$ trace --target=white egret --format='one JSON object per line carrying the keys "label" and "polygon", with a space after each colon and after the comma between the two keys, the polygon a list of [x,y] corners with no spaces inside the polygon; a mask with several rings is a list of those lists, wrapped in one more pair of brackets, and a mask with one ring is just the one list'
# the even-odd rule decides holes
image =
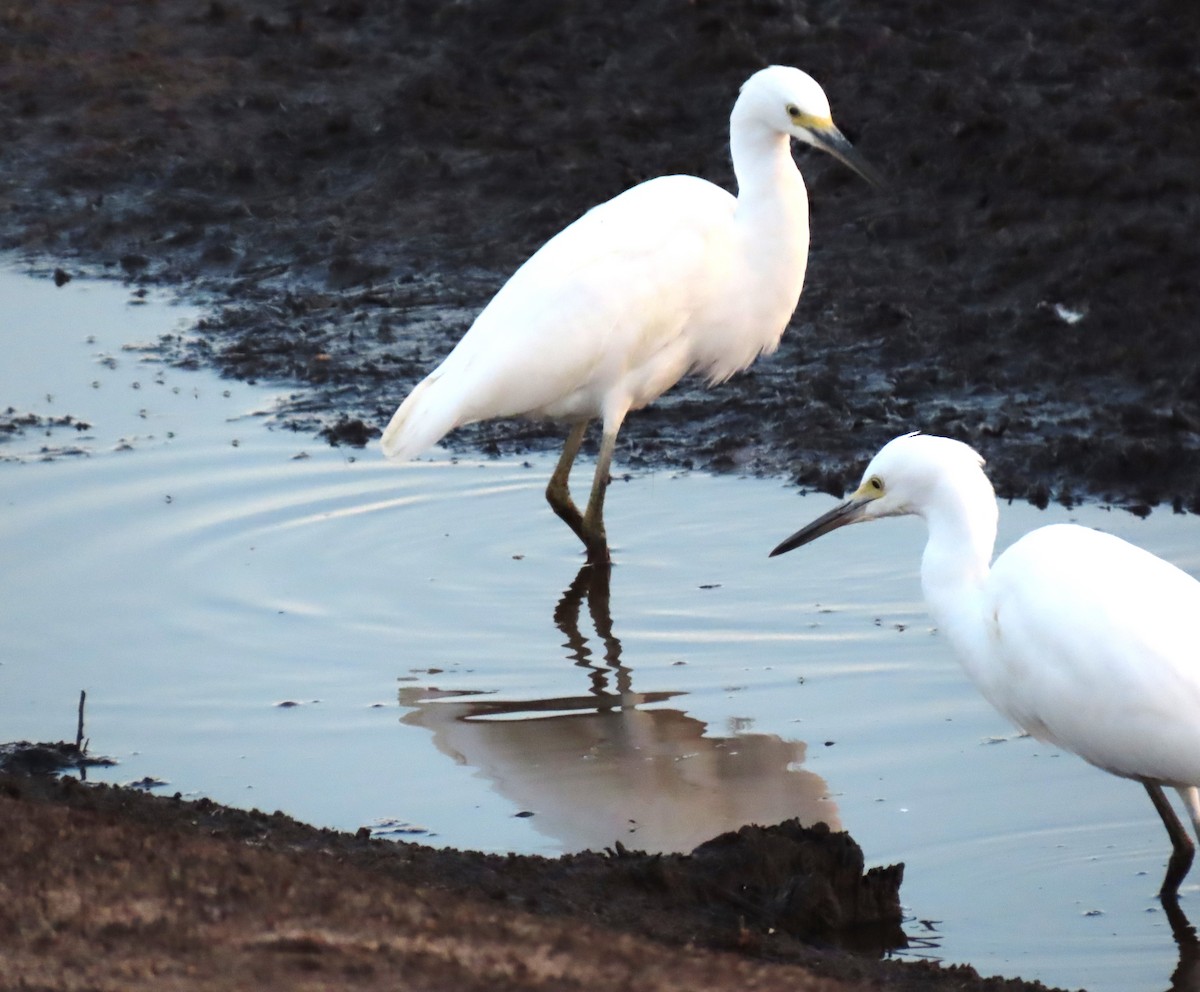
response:
{"label": "white egret", "polygon": [[[759,354],[774,351],[798,302],[806,269],[809,235],[807,192],[790,152],[790,138],[829,152],[874,183],[874,174],[832,122],[826,94],[810,76],[793,67],[773,66],[755,73],[742,87],[730,117],[730,147],[739,196],[694,176],[667,176],[647,181],[596,207],[555,236],[524,263],[494,297],[445,360],[409,394],[384,431],[381,443],[387,457],[413,458],[456,427],[480,420],[521,415],[567,420],[572,426],[545,494],[551,506],[586,545],[589,561],[608,562],[603,503],[616,436],[628,412],[649,404],[691,371],[718,383],[750,365]],[[588,505],[582,514],[569,495],[568,477],[590,419],[602,418],[602,439]]]}
{"label": "white egret", "polygon": [[966,444],[945,438],[910,433],[886,444],[869,464],[854,495],[780,544],[770,555],[785,553],[846,524],[911,513],[925,519],[929,533],[921,564],[921,584],[928,608],[970,677],[988,701],[1017,726],[1038,739],[1070,751],[1107,772],[1143,783],[1174,845],[1160,894],[1172,900],[1193,859],[1194,845],[1163,792],[1164,785],[1175,788],[1200,836],[1200,657],[1194,625],[1200,613],[1200,582],[1175,566],[1119,538],[1078,525],[1058,524],[1035,529],[1012,545],[989,567],[997,533],[998,507],[980,456]]}

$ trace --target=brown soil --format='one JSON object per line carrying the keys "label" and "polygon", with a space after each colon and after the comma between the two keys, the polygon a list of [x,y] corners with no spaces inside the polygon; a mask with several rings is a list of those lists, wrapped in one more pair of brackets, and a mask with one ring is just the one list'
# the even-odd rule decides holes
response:
{"label": "brown soil", "polygon": [[445,851],[310,828],[281,815],[233,810],[210,802],[151,797],[131,789],[82,786],[73,779],[0,775],[0,987],[36,989],[361,989],[426,990],[741,990],[835,992],[860,989],[1019,990],[1043,987],[1014,981],[982,980],[970,969],[880,960],[839,946],[892,938],[898,919],[898,869],[876,869],[862,876],[862,855],[847,835],[783,825],[775,830],[747,829],[702,846],[691,856],[646,856],[621,850],[553,859]]}

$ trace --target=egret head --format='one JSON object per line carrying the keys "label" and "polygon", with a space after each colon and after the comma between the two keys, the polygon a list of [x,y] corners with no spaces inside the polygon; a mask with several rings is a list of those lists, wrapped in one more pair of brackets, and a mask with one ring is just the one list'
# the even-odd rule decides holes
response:
{"label": "egret head", "polygon": [[884,517],[913,514],[925,516],[946,498],[972,506],[977,505],[980,494],[987,494],[992,514],[996,508],[991,486],[982,470],[983,458],[965,443],[948,438],[911,433],[893,439],[880,450],[866,467],[860,485],[847,500],[801,529],[777,546],[769,555],[774,556],[790,551],[845,525]]}
{"label": "egret head", "polygon": [[735,118],[740,112],[756,117],[774,130],[829,153],[874,185],[882,185],[881,178],[834,125],[827,97],[820,85],[808,74],[792,66],[769,66],[754,74],[743,84],[741,95],[734,110]]}

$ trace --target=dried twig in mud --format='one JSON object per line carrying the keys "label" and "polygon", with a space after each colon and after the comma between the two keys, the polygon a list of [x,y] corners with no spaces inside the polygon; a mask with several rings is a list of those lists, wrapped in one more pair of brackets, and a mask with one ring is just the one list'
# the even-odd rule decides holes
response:
{"label": "dried twig in mud", "polygon": [[84,716],[84,711],[86,696],[86,690],[81,690],[78,709],[78,716],[76,742],[76,748],[81,755],[85,753],[87,745],[90,741],[84,742],[83,738]]}
{"label": "dried twig in mud", "polygon": [[77,770],[82,780],[86,780],[86,769],[91,766],[111,766],[117,762],[105,757],[90,757],[87,752],[90,741],[84,738],[84,714],[86,691],[81,689],[78,709],[77,732],[74,744],[66,741],[34,743],[23,741],[0,744],[0,770],[25,775],[44,775],[57,774],[70,770]]}

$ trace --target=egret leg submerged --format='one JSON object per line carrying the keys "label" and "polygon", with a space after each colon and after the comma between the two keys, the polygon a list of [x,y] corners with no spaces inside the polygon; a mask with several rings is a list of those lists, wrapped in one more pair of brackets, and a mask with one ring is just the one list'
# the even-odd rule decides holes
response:
{"label": "egret leg submerged", "polygon": [[610,558],[603,515],[603,503],[610,477],[611,462],[615,448],[616,432],[604,432],[588,503],[585,512],[581,513],[571,496],[569,489],[569,473],[581,447],[588,421],[576,422],[569,433],[559,460],[546,488],[546,499],[557,516],[565,522],[580,539],[587,549],[587,559],[590,564],[608,565]]}
{"label": "egret leg submerged", "polygon": [[[1164,898],[1175,898],[1180,884],[1190,869],[1194,858],[1195,845],[1164,793],[1162,786],[1158,783],[1144,782],[1145,787],[1168,832],[1173,848],[1159,895]],[[1193,786],[1177,789],[1185,804],[1198,835],[1200,835],[1200,790]]]}

